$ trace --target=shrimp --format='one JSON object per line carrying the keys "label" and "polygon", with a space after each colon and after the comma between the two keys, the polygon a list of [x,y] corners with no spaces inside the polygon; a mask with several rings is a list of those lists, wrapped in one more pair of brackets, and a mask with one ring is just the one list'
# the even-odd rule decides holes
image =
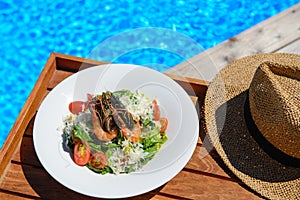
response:
{"label": "shrimp", "polygon": [[133,142],[139,142],[140,137],[141,133],[141,130],[140,123],[137,121],[132,129],[130,129],[126,127],[122,127],[121,129],[121,133],[128,139]]}
{"label": "shrimp", "polygon": [[110,109],[115,122],[120,129],[122,134],[128,139],[133,142],[139,142],[139,140],[141,133],[141,129],[140,125],[139,120],[130,113],[125,107],[120,100],[115,97],[114,95],[110,94],[110,101],[111,99]]}
{"label": "shrimp", "polygon": [[94,133],[98,139],[106,142],[110,141],[116,137],[118,133],[118,130],[115,128],[110,131],[111,132],[104,131],[102,127],[101,126],[100,120],[97,115],[96,111],[95,106],[94,104],[90,104],[89,109],[91,113],[93,126]]}
{"label": "shrimp", "polygon": [[106,94],[103,92],[101,96],[97,96],[93,98],[90,98],[90,104],[89,108],[92,116],[92,120],[94,128],[94,132],[97,138],[104,141],[109,141],[115,138],[118,134],[119,129],[125,137],[131,141],[135,142],[139,142],[139,140],[141,133],[141,129],[140,125],[139,120],[132,115],[125,107],[120,100],[111,93]]}

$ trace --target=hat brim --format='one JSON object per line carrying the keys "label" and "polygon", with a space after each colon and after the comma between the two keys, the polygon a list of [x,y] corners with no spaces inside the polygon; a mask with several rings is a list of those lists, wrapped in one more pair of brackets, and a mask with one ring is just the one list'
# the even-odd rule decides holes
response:
{"label": "hat brim", "polygon": [[273,53],[271,54],[259,54],[242,58],[235,61],[228,65],[219,72],[209,85],[205,98],[204,113],[205,124],[208,136],[215,149],[229,169],[243,182],[252,189],[265,197],[272,199],[300,199],[300,168],[284,164],[276,160],[266,152],[254,138],[248,123],[247,112],[244,107],[248,99],[248,90],[254,74],[259,65],[263,62],[269,61],[285,65],[293,64],[300,67],[300,55],[281,53]]}

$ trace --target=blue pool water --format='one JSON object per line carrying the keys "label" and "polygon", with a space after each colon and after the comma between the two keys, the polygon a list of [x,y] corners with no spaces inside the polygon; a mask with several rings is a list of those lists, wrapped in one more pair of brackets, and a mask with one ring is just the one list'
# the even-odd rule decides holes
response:
{"label": "blue pool water", "polygon": [[[0,56],[1,62],[0,81],[0,148],[3,143],[41,71],[49,55],[52,51],[83,57],[89,57],[95,48],[99,46],[106,50],[96,57],[98,59],[120,63],[130,63],[153,66],[157,70],[162,71],[181,62],[186,59],[231,37],[267,18],[276,14],[299,2],[299,0],[193,0],[186,1],[180,0],[173,1],[169,0],[150,0],[144,1],[130,0],[126,1],[98,0],[34,0],[0,0],[0,45],[1,51]],[[149,31],[144,34],[138,31],[148,27],[159,27],[161,31],[168,34],[161,34],[157,30],[154,35]],[[188,48],[188,44],[168,36],[169,33],[193,42],[193,48]],[[147,42],[140,48],[136,37],[144,35]],[[134,48],[129,47],[135,44]],[[167,50],[171,47],[172,51]]]}

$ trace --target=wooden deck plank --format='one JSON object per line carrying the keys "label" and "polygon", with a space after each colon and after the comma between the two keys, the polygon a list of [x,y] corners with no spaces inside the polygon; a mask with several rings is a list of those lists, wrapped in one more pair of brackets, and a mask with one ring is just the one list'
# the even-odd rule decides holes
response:
{"label": "wooden deck plank", "polygon": [[83,197],[86,199],[94,199],[96,198],[91,198],[87,196],[84,196],[68,189],[53,179],[45,170],[31,166],[15,164],[12,164],[4,179],[0,186],[2,190],[10,191],[21,194],[31,196],[35,198],[50,199],[68,199],[66,198],[75,199],[79,199]]}
{"label": "wooden deck plank", "polygon": [[34,147],[32,137],[30,137],[26,136],[28,137],[23,137],[20,147],[16,153],[14,155],[11,160],[14,163],[18,163],[26,165],[29,165],[41,168],[43,168],[38,158],[34,149]]}
{"label": "wooden deck plank", "polygon": [[229,180],[233,180],[221,167],[220,169],[219,162],[218,164],[212,156],[212,155],[207,152],[206,148],[202,147],[198,142],[198,145],[195,150],[191,158],[185,167],[184,170],[189,171],[196,171],[204,175],[216,177],[220,179]]}
{"label": "wooden deck plank", "polygon": [[[22,167],[21,165],[13,164],[11,164],[7,172],[6,171],[6,175],[0,185],[1,190],[5,190],[30,196],[37,197],[39,197],[34,190],[30,185],[25,176],[23,172]],[[31,170],[31,173],[32,171],[35,175],[38,180],[41,174],[35,173],[37,171],[35,170]]]}
{"label": "wooden deck plank", "polygon": [[173,197],[160,195],[159,194],[151,198],[151,200],[173,200],[176,199],[172,196]]}
{"label": "wooden deck plank", "polygon": [[237,183],[236,182],[224,180],[207,176],[201,174],[193,173],[182,171],[167,184],[160,192],[179,196],[183,198],[192,199],[205,199],[209,200],[222,199],[237,199],[241,200],[256,199],[261,199],[261,198],[246,190]]}
{"label": "wooden deck plank", "polygon": [[207,81],[211,81],[215,74],[217,72],[227,64],[239,58],[249,55],[260,53],[266,53],[275,52],[300,38],[300,3],[295,5],[273,17],[264,21],[234,37],[229,39],[218,45],[203,52],[167,71],[167,73],[174,74],[180,74],[183,76],[201,79]]}
{"label": "wooden deck plank", "polygon": [[279,49],[277,52],[282,52],[291,53],[300,54],[300,35],[298,40],[294,41],[291,43]]}
{"label": "wooden deck plank", "polygon": [[[25,200],[34,199],[34,198],[34,197],[26,195],[13,192],[10,191],[0,190],[0,199],[3,200]],[[35,198],[35,199],[39,199],[37,198]]]}

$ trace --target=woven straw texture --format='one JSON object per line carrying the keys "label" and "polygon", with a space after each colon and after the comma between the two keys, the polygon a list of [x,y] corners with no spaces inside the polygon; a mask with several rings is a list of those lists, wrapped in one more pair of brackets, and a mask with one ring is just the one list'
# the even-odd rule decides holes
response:
{"label": "woven straw texture", "polygon": [[[263,150],[254,138],[251,130],[252,126],[248,124],[247,114],[245,105],[247,105],[249,89],[251,83],[255,72],[260,65],[265,62],[269,62],[276,63],[280,65],[289,66],[291,65],[299,68],[300,64],[300,55],[278,53],[274,54],[261,54],[245,57],[233,62],[220,71],[209,85],[205,98],[204,115],[207,133],[209,139],[220,156],[229,169],[242,181],[249,187],[263,196],[270,199],[300,199],[300,168],[286,165],[274,159],[267,153]],[[300,147],[299,143],[295,145],[299,151]]]}
{"label": "woven straw texture", "polygon": [[293,157],[300,158],[300,149],[298,145],[300,145],[300,68],[291,64],[289,66],[285,66],[274,63],[266,62],[268,63],[262,63],[258,68],[255,73],[249,89],[249,99],[251,115],[257,127],[264,137],[274,146],[283,152]]}

